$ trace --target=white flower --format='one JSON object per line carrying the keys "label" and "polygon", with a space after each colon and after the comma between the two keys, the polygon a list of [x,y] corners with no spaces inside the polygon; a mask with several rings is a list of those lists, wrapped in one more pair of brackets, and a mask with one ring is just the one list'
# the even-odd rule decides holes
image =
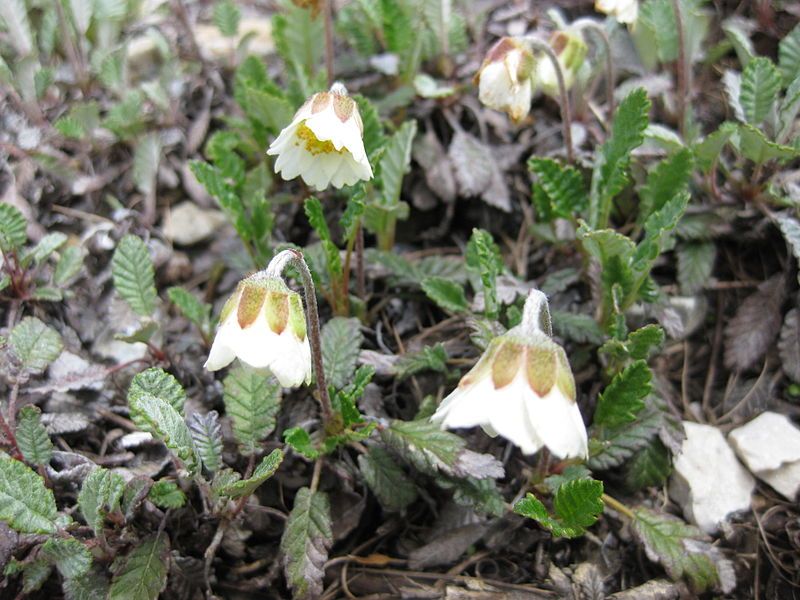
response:
{"label": "white flower", "polygon": [[[564,79],[565,89],[569,90],[574,84],[579,71],[584,64],[584,59],[588,49],[582,38],[577,35],[563,31],[559,31],[554,33],[549,42],[557,57]],[[536,79],[544,94],[556,98],[560,95],[557,76],[553,62],[547,57],[542,57],[536,64]]]}
{"label": "white flower", "polygon": [[323,190],[330,184],[337,188],[372,178],[373,173],[365,151],[363,140],[363,124],[355,101],[349,97],[343,85],[335,83],[329,92],[320,92],[309,98],[297,112],[292,121],[280,134],[269,147],[267,154],[276,155],[275,172],[280,174],[285,181],[300,176],[310,186],[318,191]]}
{"label": "white flower", "polygon": [[533,55],[525,46],[511,38],[503,37],[489,51],[474,79],[479,87],[479,99],[487,107],[506,112],[514,122],[519,122],[527,115],[530,109],[532,94]]}
{"label": "white flower", "polygon": [[638,0],[596,0],[595,5],[595,10],[614,17],[621,23],[631,24],[635,23],[638,17]]}
{"label": "white flower", "polygon": [[211,371],[221,369],[231,363],[235,358],[255,369],[267,369],[273,373],[283,387],[294,387],[310,382],[312,371],[310,346],[306,331],[306,320],[300,295],[290,290],[281,278],[268,276],[263,273],[258,273],[243,280],[223,307],[220,322],[205,368]]}
{"label": "white flower", "polygon": [[565,351],[538,327],[538,307],[528,310],[531,303],[541,302],[544,295],[534,289],[526,305],[526,314],[535,313],[535,319],[523,320],[523,324],[495,339],[473,369],[462,378],[457,389],[445,398],[431,419],[443,428],[464,428],[480,426],[491,436],[500,435],[514,443],[527,455],[546,447],[559,458],[584,458],[589,455],[586,429],[575,399],[575,384]]}

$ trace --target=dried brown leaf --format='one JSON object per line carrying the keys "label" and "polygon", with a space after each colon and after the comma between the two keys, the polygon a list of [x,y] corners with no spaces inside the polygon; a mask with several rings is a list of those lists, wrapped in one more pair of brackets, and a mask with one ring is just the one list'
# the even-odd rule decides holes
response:
{"label": "dried brown leaf", "polygon": [[783,274],[779,273],[760,284],[756,292],[747,297],[739,307],[735,315],[728,324],[725,331],[726,341],[724,360],[726,366],[731,370],[742,371],[752,368],[766,353],[781,327],[781,309],[785,296],[785,280]]}

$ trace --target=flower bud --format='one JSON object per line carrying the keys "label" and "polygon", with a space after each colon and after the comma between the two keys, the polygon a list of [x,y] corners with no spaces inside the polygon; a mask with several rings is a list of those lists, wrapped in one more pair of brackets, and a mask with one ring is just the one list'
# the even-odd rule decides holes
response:
{"label": "flower bud", "polygon": [[295,387],[311,381],[311,358],[309,341],[306,332],[306,319],[300,295],[289,289],[281,278],[268,276],[262,272],[253,275],[241,281],[233,295],[226,302],[220,316],[220,324],[205,366],[210,372],[220,369],[231,363],[235,358],[255,369],[269,369],[284,387]]}
{"label": "flower bud", "polygon": [[635,23],[638,17],[638,0],[595,0],[595,10],[616,18],[619,23],[631,24]]}
{"label": "flower bud", "polygon": [[[557,31],[552,35],[549,43],[556,55],[563,74],[565,87],[568,91],[574,85],[578,72],[583,65],[588,48],[583,40],[579,35],[562,31]],[[558,98],[560,93],[555,68],[551,60],[544,57],[537,62],[537,81],[543,93],[554,98]]]}
{"label": "flower bud", "polygon": [[488,52],[479,70],[475,76],[475,81],[479,87],[479,99],[485,106],[507,113],[514,122],[520,122],[529,112],[533,87],[532,77],[534,69],[534,57],[530,50],[514,38],[504,37],[499,40]]}

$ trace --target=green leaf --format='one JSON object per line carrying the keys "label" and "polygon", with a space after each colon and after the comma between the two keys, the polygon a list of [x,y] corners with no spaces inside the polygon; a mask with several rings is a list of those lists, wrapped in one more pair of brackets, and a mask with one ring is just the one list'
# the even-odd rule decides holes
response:
{"label": "green leaf", "polygon": [[183,462],[191,472],[196,467],[194,448],[189,430],[181,415],[166,401],[149,393],[144,393],[130,404],[137,412],[142,423],[142,429],[149,432],[155,437],[163,441],[168,448]]}
{"label": "green leaf", "polygon": [[190,322],[192,322],[204,335],[209,333],[211,328],[211,305],[200,301],[195,295],[180,287],[172,287],[167,290],[167,294],[170,300]]}
{"label": "green leaf", "polygon": [[429,277],[421,280],[421,286],[426,295],[442,309],[454,313],[466,312],[469,306],[462,286],[451,280],[439,277]]}
{"label": "green leaf", "polygon": [[245,367],[241,366],[229,372],[224,381],[224,400],[226,413],[232,420],[234,436],[241,446],[243,454],[252,454],[260,450],[260,442],[274,430],[277,414],[280,408],[281,388],[274,378],[265,376]]}
{"label": "green leaf", "polygon": [[627,338],[624,342],[617,339],[608,340],[598,351],[615,359],[621,363],[629,359],[636,360],[646,360],[654,349],[662,344],[665,338],[664,331],[659,325],[649,324],[633,332],[629,333]]}
{"label": "green leaf", "polygon": [[244,104],[243,108],[248,117],[255,120],[271,133],[276,134],[290,123],[294,114],[292,106],[286,98],[266,91],[246,86],[243,93]]}
{"label": "green leaf", "polygon": [[314,492],[304,487],[297,491],[292,510],[287,521],[280,545],[283,556],[284,569],[287,582],[295,598],[316,598],[322,594],[323,588],[324,567],[333,539],[331,524],[330,506],[327,495],[321,492]]}
{"label": "green leaf", "polygon": [[670,200],[680,193],[684,192],[688,189],[689,181],[693,167],[693,157],[691,151],[687,149],[682,149],[657,164],[648,174],[647,182],[640,192],[641,203],[639,217],[639,222],[643,223],[654,211],[658,211]]}
{"label": "green leaf", "polygon": [[395,368],[396,375],[398,380],[403,380],[419,372],[426,370],[430,370],[443,373],[447,372],[447,353],[444,347],[440,342],[432,346],[427,346],[416,352],[403,354],[396,363]]}
{"label": "green leaf", "polygon": [[739,102],[742,107],[746,121],[754,125],[758,125],[765,119],[772,109],[781,89],[781,76],[777,68],[767,57],[757,57],[749,62],[742,73]]}
{"label": "green leaf", "polygon": [[329,276],[341,276],[343,269],[339,250],[332,241],[330,231],[325,220],[323,209],[319,200],[316,197],[312,196],[305,201],[304,208],[309,222],[319,237],[325,251],[328,272]]}
{"label": "green leaf", "polygon": [[[125,140],[133,138],[144,129],[143,111],[144,101],[144,95],[139,89],[127,92],[123,100],[110,108],[103,122],[103,126],[109,129],[118,137]],[[123,69],[123,57],[119,55],[109,55],[111,69]],[[120,87],[124,85],[122,80],[109,87]],[[114,76],[120,76],[115,70]]]}
{"label": "green leaf", "polygon": [[800,75],[800,24],[798,24],[780,41],[778,51],[778,60],[780,72],[782,73],[784,84],[788,86],[793,81]]}
{"label": "green leaf", "polygon": [[135,235],[127,234],[120,241],[115,251],[111,262],[112,274],[115,288],[120,295],[130,306],[134,312],[142,316],[151,316],[156,309],[156,294],[154,268],[149,252],[144,242]]}
{"label": "green leaf", "polygon": [[182,507],[186,501],[186,497],[183,491],[179,488],[175,482],[163,479],[154,483],[150,488],[147,498],[157,506],[166,509],[176,509]]}
{"label": "green leaf", "polygon": [[166,586],[170,560],[169,547],[169,541],[165,533],[160,533],[144,540],[135,547],[124,558],[116,560],[113,566],[114,575],[109,592],[108,600],[156,600]]}
{"label": "green leaf", "polygon": [[739,20],[733,18],[729,18],[722,22],[722,28],[726,36],[735,50],[738,60],[743,67],[747,65],[756,55],[756,53],[747,31],[741,24]]}
{"label": "green leaf", "polygon": [[144,196],[153,196],[156,190],[157,174],[161,157],[162,147],[160,136],[154,132],[146,135],[140,139],[136,145],[134,153],[132,175],[137,188]]}
{"label": "green leaf", "polygon": [[778,111],[778,128],[775,140],[779,143],[786,143],[790,138],[795,122],[797,116],[800,111],[800,72],[795,79],[789,84],[784,97],[779,106]]}
{"label": "green leaf", "polygon": [[106,600],[108,593],[109,583],[103,572],[98,569],[93,569],[80,577],[65,579],[62,584],[66,600]]}
{"label": "green leaf", "polygon": [[36,317],[26,317],[16,325],[9,335],[9,343],[15,355],[19,360],[23,368],[34,373],[43,372],[48,366],[53,361],[59,356],[63,348],[63,344],[59,333],[46,325]]}
{"label": "green leaf", "polygon": [[535,202],[540,219],[549,221],[556,217],[573,220],[588,207],[589,201],[581,173],[572,166],[564,166],[554,159],[539,157],[531,157],[528,162],[528,168],[537,178],[532,197]]}
{"label": "green leaf", "polygon": [[87,134],[86,133],[82,125],[78,120],[71,116],[62,116],[53,125],[54,128],[66,138],[75,139],[80,139]]}
{"label": "green leaf", "polygon": [[92,563],[92,555],[83,543],[74,538],[50,538],[41,547],[40,556],[50,563],[54,564],[62,576],[67,579],[83,576],[89,571]]}
{"label": "green leaf", "polygon": [[18,446],[26,461],[35,465],[45,465],[49,463],[53,452],[53,446],[45,427],[40,422],[41,410],[35,405],[26,405],[19,412],[15,434]]}
{"label": "green leaf", "polygon": [[403,176],[408,172],[410,165],[412,144],[417,128],[416,120],[410,120],[404,122],[398,129],[387,141],[379,162],[379,167],[382,195],[381,204],[385,206],[394,206],[399,202]]}
{"label": "green leaf", "polygon": [[650,439],[647,444],[636,452],[624,465],[623,480],[625,488],[632,493],[648,487],[663,485],[672,471],[672,465],[670,453],[659,439]]}
{"label": "green leaf", "polygon": [[471,507],[477,511],[498,517],[502,517],[506,512],[506,502],[497,487],[497,482],[493,478],[478,479],[471,477],[448,478],[438,477],[437,484],[442,487],[453,487],[453,499],[458,505]]}
{"label": "green leaf", "polygon": [[83,265],[83,254],[80,248],[75,246],[69,246],[62,251],[54,269],[53,278],[53,283],[58,286],[64,286],[79,273]]}
{"label": "green leaf", "polygon": [[412,503],[417,497],[417,489],[414,483],[394,460],[389,452],[378,446],[370,446],[368,453],[358,456],[358,464],[365,481],[382,506],[388,511],[402,511]]}
{"label": "green leaf", "polygon": [[732,122],[724,122],[717,130],[710,134],[700,142],[694,145],[693,150],[698,166],[706,173],[708,173],[717,160],[719,155],[724,147],[737,131],[737,124]]}
{"label": "green leaf", "polygon": [[464,440],[458,436],[449,432],[441,430],[439,426],[426,419],[412,421],[403,421],[395,420],[379,432],[383,442],[397,455],[423,473],[434,475],[441,471],[446,474],[459,473],[458,458],[465,445]]}
{"label": "green leaf", "polygon": [[301,427],[295,427],[284,430],[283,434],[284,440],[294,451],[310,460],[314,460],[324,453],[315,447],[308,432]]}
{"label": "green leaf", "polygon": [[631,528],[634,535],[643,545],[649,559],[662,565],[673,581],[683,578],[687,580],[694,592],[700,593],[719,583],[718,565],[719,561],[712,553],[712,549],[706,536],[698,529],[670,515],[656,513],[644,508],[638,508],[633,511],[636,518],[631,522]]}
{"label": "green leaf", "polygon": [[386,143],[386,138],[380,117],[375,107],[368,99],[361,95],[357,94],[351,97],[356,101],[363,126],[363,140],[366,153],[372,164],[378,153]]}
{"label": "green leaf", "polygon": [[681,292],[688,295],[694,294],[700,291],[710,282],[717,254],[715,242],[696,242],[692,243],[681,244],[676,250],[678,272],[677,277]]}
{"label": "green leaf", "polygon": [[214,5],[213,14],[213,20],[216,26],[224,37],[233,37],[237,35],[241,15],[236,3],[232,0],[220,0]]}
{"label": "green leaf", "polygon": [[53,232],[44,236],[31,251],[29,254],[35,263],[39,264],[46,260],[52,253],[56,251],[67,242],[68,238],[66,235],[60,232]]}
{"label": "green leaf", "polygon": [[225,486],[220,489],[220,493],[234,499],[239,498],[253,494],[257,488],[267,480],[273,476],[279,467],[284,457],[283,452],[279,449],[275,449],[267,456],[263,458],[261,462],[255,469],[251,477],[247,479],[240,480]]}
{"label": "green leaf", "polygon": [[31,296],[33,298],[41,301],[60,302],[63,298],[63,294],[61,289],[45,286],[35,288]]}
{"label": "green leaf", "polygon": [[119,510],[121,501],[125,488],[125,482],[122,476],[117,473],[101,468],[96,468],[85,478],[78,496],[78,506],[85,520],[98,536],[102,530],[106,514]]}
{"label": "green leaf", "polygon": [[638,413],[644,406],[644,399],[652,390],[651,382],[652,374],[644,360],[637,360],[615,376],[599,397],[593,422],[595,426],[609,427],[613,428],[635,420]]}
{"label": "green leaf", "polygon": [[647,0],[640,5],[638,21],[654,38],[659,62],[666,63],[678,59],[679,41],[679,34],[674,11],[670,0]]}
{"label": "green leaf", "polygon": [[788,160],[800,156],[800,149],[776,143],[769,140],[761,130],[749,124],[740,124],[731,139],[732,144],[739,154],[759,165],[771,160]]}
{"label": "green leaf", "polygon": [[589,478],[581,478],[568,481],[558,487],[553,500],[554,516],[550,515],[543,503],[530,493],[514,505],[514,512],[528,518],[535,520],[558,537],[574,538],[582,535],[588,527],[595,523],[603,508],[601,497],[603,493],[603,486],[602,482]]}
{"label": "green leaf", "polygon": [[30,53],[34,49],[27,9],[23,0],[6,0],[0,4],[0,22],[4,22],[6,32],[15,51],[22,57]]}
{"label": "green leaf", "polygon": [[350,382],[356,367],[363,339],[358,319],[353,318],[335,317],[327,322],[322,329],[322,338],[321,342],[324,368],[328,383],[335,388],[343,388]]}
{"label": "green leaf", "polygon": [[152,395],[168,403],[179,415],[183,415],[186,396],[184,389],[175,377],[160,368],[152,367],[135,375],[130,384],[127,397],[131,410],[132,417],[137,426],[142,426],[141,422],[137,420],[137,415],[134,407],[136,402],[144,395]]}
{"label": "green leaf", "polygon": [[32,470],[21,462],[13,459],[4,453],[0,453],[0,521],[4,521],[13,529],[20,533],[55,533],[57,529],[56,519],[57,511],[53,492],[44,486],[44,480]]}
{"label": "green leaf", "polygon": [[284,62],[291,78],[290,85],[295,103],[299,103],[319,90],[313,80],[320,66],[324,64],[324,24],[319,15],[312,16],[311,11],[291,5],[287,3],[280,12],[273,15],[272,22],[272,33],[277,50]]}
{"label": "green leaf", "polygon": [[125,517],[126,521],[131,521],[134,517],[136,512],[146,498],[150,488],[154,483],[152,479],[142,475],[134,477],[125,485],[121,505],[121,509]]}
{"label": "green leaf", "polygon": [[604,338],[603,333],[594,318],[586,314],[568,312],[566,311],[551,311],[552,325],[555,333],[560,336],[578,343],[588,343],[596,345],[600,344]]}
{"label": "green leaf", "polygon": [[482,229],[474,228],[467,246],[467,265],[478,272],[484,294],[485,310],[485,316],[489,319],[496,319],[499,314],[499,306],[497,298],[497,276],[502,272],[503,266],[502,259],[499,250],[490,233]]}
{"label": "green leaf", "polygon": [[334,390],[332,397],[332,403],[335,410],[341,413],[346,429],[355,424],[363,423],[364,419],[357,407],[356,403],[362,397],[367,385],[370,383],[375,373],[375,368],[369,365],[361,365],[355,371],[352,382],[342,389]]}
{"label": "green leaf", "polygon": [[222,430],[218,418],[218,412],[213,410],[203,415],[196,412],[191,415],[189,426],[196,451],[206,469],[213,473],[219,470],[223,464],[222,458],[223,444]]}

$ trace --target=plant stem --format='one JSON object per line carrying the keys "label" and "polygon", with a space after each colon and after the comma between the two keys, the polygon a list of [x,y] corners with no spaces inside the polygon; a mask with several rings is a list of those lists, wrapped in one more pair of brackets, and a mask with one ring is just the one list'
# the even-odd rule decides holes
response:
{"label": "plant stem", "polygon": [[571,122],[572,122],[570,105],[563,72],[557,56],[549,44],[542,41],[534,37],[529,36],[524,38],[527,43],[535,50],[543,52],[552,63],[556,74],[559,91],[559,102],[562,120],[563,136],[566,147],[567,159],[569,163],[574,163],[574,153],[571,132]]}
{"label": "plant stem", "polygon": [[364,264],[364,234],[361,219],[359,218],[355,234],[356,240],[356,247],[355,245],[356,257],[357,295],[362,301],[366,301],[366,290]]}
{"label": "plant stem", "polygon": [[12,457],[18,460],[23,460],[23,457],[20,451],[14,434],[0,411],[0,430],[6,439],[12,451]]}
{"label": "plant stem", "polygon": [[313,365],[318,391],[318,399],[321,406],[323,421],[326,429],[335,420],[325,378],[322,356],[320,323],[316,298],[316,291],[310,271],[301,251],[293,249],[287,249],[276,255],[270,262],[266,270],[266,275],[274,277],[280,277],[284,269],[290,265],[294,267],[299,271],[303,285],[307,308],[307,317],[309,325],[309,336]]}
{"label": "plant stem", "polygon": [[320,457],[315,460],[311,483],[309,488],[312,493],[316,492],[318,488],[321,474],[321,470],[323,462],[323,457]]}
{"label": "plant stem", "polygon": [[323,0],[325,43],[325,63],[327,75],[328,88],[334,83],[334,57],[333,26],[332,0]]}
{"label": "plant stem", "polygon": [[678,38],[677,83],[678,87],[677,94],[677,104],[679,124],[679,130],[685,141],[686,135],[686,108],[687,96],[689,92],[688,71],[688,67],[686,59],[685,36],[680,0],[672,0],[672,4],[675,16]]}
{"label": "plant stem", "polygon": [[608,123],[610,124],[613,118],[614,110],[614,100],[615,72],[610,42],[607,31],[600,24],[593,20],[588,18],[584,19],[580,19],[572,24],[582,29],[588,29],[597,33],[602,42],[606,57],[606,92],[608,108]]}
{"label": "plant stem", "polygon": [[604,493],[602,495],[602,499],[604,503],[621,514],[622,514],[632,520],[636,520],[636,516],[633,511],[621,502],[610,496]]}

